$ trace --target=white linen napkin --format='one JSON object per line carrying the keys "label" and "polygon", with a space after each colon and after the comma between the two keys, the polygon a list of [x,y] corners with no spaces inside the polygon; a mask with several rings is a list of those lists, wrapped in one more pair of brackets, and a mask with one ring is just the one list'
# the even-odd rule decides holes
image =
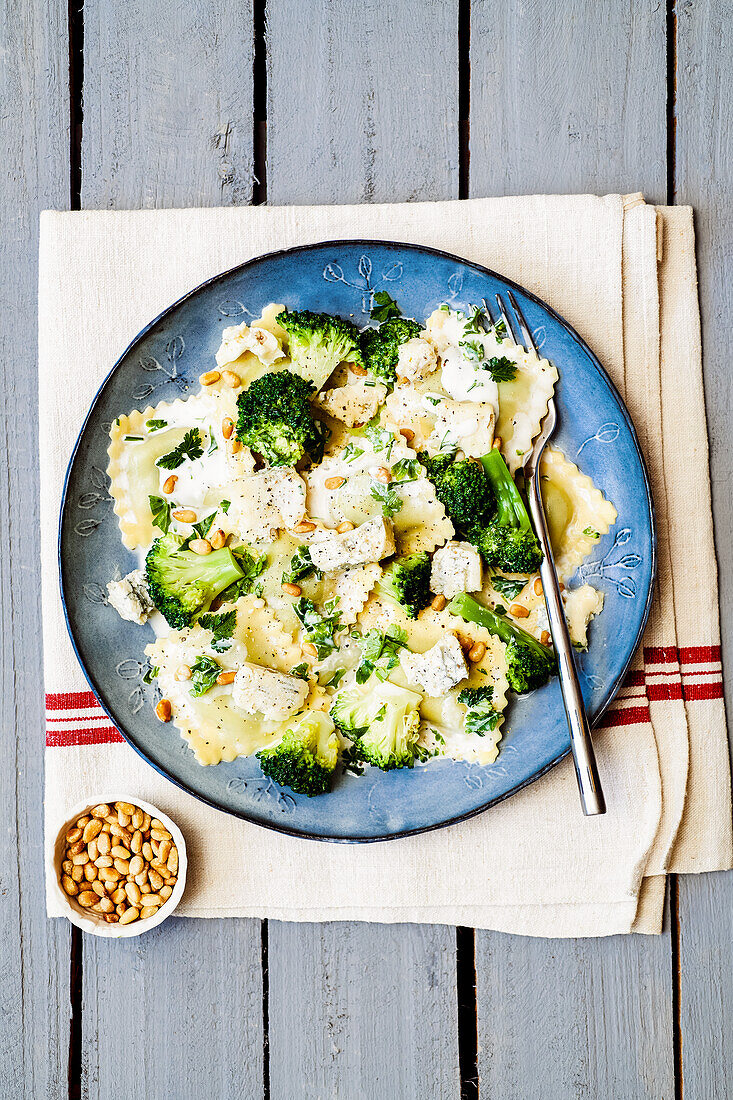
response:
{"label": "white linen napkin", "polygon": [[[733,865],[729,763],[723,703],[692,221],[690,208],[653,208],[639,196],[543,196],[421,204],[42,214],[39,301],[40,426],[45,680],[47,694],[46,841],[51,844],[69,805],[111,791],[109,777],[167,812],[182,827],[189,846],[188,886],[178,913],[191,916],[251,916],[290,920],[367,920],[460,924],[542,936],[582,936],[661,931],[665,873],[722,869]],[[650,467],[661,541],[658,591],[643,648],[595,740],[609,811],[604,818],[583,819],[569,760],[512,798],[467,822],[416,837],[366,845],[321,844],[277,834],[210,809],[164,780],[124,743],[89,692],[68,638],[59,597],[56,557],[57,521],[65,468],[80,425],[99,384],[126,345],[149,320],[188,290],[220,271],[270,250],[327,239],[360,237],[403,240],[445,249],[500,271],[548,301],[573,324],[596,352],[627,401]],[[684,567],[692,554],[685,516],[692,498],[696,501],[695,575]],[[47,892],[49,915],[60,915],[52,892]]]}

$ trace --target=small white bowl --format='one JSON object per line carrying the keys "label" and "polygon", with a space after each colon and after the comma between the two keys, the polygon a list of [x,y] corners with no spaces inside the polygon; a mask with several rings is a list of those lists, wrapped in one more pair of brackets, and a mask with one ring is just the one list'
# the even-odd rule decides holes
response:
{"label": "small white bowl", "polygon": [[[95,797],[80,804],[71,810],[67,820],[59,830],[54,846],[46,855],[48,880],[52,882],[56,897],[61,903],[65,914],[71,923],[85,932],[105,938],[127,938],[140,935],[159,925],[174,912],[184,892],[187,867],[186,845],[183,835],[177,825],[165,814],[156,807],[136,797],[115,794],[111,797]],[[93,807],[103,803],[113,805],[119,801],[130,803],[148,813],[151,817],[159,819],[171,834],[178,851],[179,860],[177,881],[170,898],[164,903],[152,917],[125,925],[106,922],[102,917],[82,907],[62,889],[60,882],[61,866],[64,855],[66,834],[80,816],[88,813]]]}

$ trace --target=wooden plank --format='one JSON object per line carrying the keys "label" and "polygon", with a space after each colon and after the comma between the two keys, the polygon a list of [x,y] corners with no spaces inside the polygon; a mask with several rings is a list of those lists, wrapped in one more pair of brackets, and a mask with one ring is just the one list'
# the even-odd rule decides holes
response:
{"label": "wooden plank", "polygon": [[341,203],[414,201],[458,197],[458,80],[457,5],[454,0],[343,0],[312,0],[296,13],[289,0],[270,0],[267,5],[268,98],[267,103],[268,203]]}
{"label": "wooden plank", "polygon": [[[214,205],[249,201],[252,190],[252,57],[253,17],[251,1],[221,0],[216,4],[183,4],[170,0],[151,6],[139,3],[121,5],[111,0],[85,0],[85,46],[84,119],[82,150],[82,205],[91,208]],[[83,966],[83,1077],[85,1097],[108,1097],[123,1087],[128,1096],[142,1100],[159,1096],[262,1096],[264,1047],[260,921],[234,920],[177,920],[138,940],[112,944],[85,939]]]}
{"label": "wooden plank", "polygon": [[296,924],[270,921],[269,930],[270,1078],[272,1100],[315,1100],[327,1096],[380,1100],[386,1097],[429,1097],[433,1100],[456,1100],[460,1095],[457,1045],[457,1002],[455,986],[455,929],[444,927],[348,923]]}
{"label": "wooden plank", "polygon": [[674,1070],[672,1054],[673,1016],[669,937],[619,937],[579,940],[545,940],[481,933],[477,935],[477,967],[479,1018],[479,1072],[481,1095],[501,1096],[503,1100],[542,1100],[574,1098],[618,1097],[624,1100],[670,1100],[674,1095]]}
{"label": "wooden plank", "polygon": [[214,206],[250,202],[253,182],[253,112],[252,108],[253,24],[252,0],[222,0],[216,3],[181,3],[177,0],[162,0],[152,5],[137,0],[122,4],[112,0],[88,0],[84,5],[84,144],[82,178],[82,207],[115,208]]}
{"label": "wooden plank", "polygon": [[[453,0],[396,0],[386,5],[374,0],[314,0],[294,18],[293,5],[284,0],[269,0],[267,7],[267,203],[349,203],[451,198],[458,195],[458,78],[457,9]],[[269,922],[270,1076],[273,1100],[327,1096],[377,1098],[388,1096],[458,1097],[459,1090],[455,931],[443,927],[385,926],[356,923],[284,924]]]}
{"label": "wooden plank", "polygon": [[[694,205],[703,336],[704,370],[710,448],[713,506],[718,564],[724,668],[728,669],[726,692],[728,715],[733,715],[733,614],[733,503],[729,489],[733,478],[733,442],[730,429],[729,321],[733,304],[733,258],[730,245],[733,232],[733,124],[725,105],[731,97],[730,55],[733,36],[733,14],[727,0],[702,0],[695,4],[677,5],[676,125],[675,201]],[[728,1023],[733,1013],[733,975],[729,958],[733,929],[733,874],[680,877],[678,884],[679,956],[679,987],[682,1067],[685,1100],[697,1100],[733,1094],[733,1034]]]}
{"label": "wooden plank", "polygon": [[664,4],[630,4],[624,0],[567,0],[563,3],[502,3],[498,0],[484,0],[471,6],[471,195],[482,195],[644,191],[649,201],[664,202],[666,185],[665,99],[666,95],[665,10]]}
{"label": "wooden plank", "polygon": [[20,1097],[66,1097],[70,1007],[69,994],[70,925],[46,919],[43,879],[43,754],[44,728],[40,599],[37,579],[39,492],[34,426],[37,416],[36,328],[38,213],[45,206],[66,207],[69,191],[66,3],[30,4],[21,0],[9,0],[0,19],[0,99],[3,104],[0,133],[3,169],[0,179],[3,232],[0,236],[0,260],[5,276],[0,284],[3,321],[0,331],[0,384],[4,397],[0,423],[4,443],[0,453],[0,580],[0,630],[5,643],[0,674],[0,801],[0,927],[0,1068],[5,1096]]}
{"label": "wooden plank", "polygon": [[[630,5],[617,0],[600,0],[595,5],[578,0],[564,4],[501,4],[488,1],[471,6],[471,86],[469,194],[474,195],[643,190],[651,201],[664,201],[666,188],[666,91],[665,16],[664,5]],[[627,937],[582,941],[542,941],[486,932],[476,933],[478,1042],[478,1063],[481,1092],[511,1100],[551,1099],[572,1096],[670,1097],[674,1094],[671,941],[667,930],[661,938]]]}
{"label": "wooden plank", "polygon": [[263,1093],[263,1063],[262,990],[260,960],[260,922],[252,920],[196,920],[171,918],[166,924],[138,939],[111,941],[89,937],[84,945],[82,1096],[107,1099],[123,1092],[126,1100],[155,1100],[166,1097],[262,1099]]}

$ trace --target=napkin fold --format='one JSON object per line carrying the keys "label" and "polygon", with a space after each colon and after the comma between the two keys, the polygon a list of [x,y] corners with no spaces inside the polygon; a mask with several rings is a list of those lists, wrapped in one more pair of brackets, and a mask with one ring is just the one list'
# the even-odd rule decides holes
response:
{"label": "napkin fold", "polygon": [[[41,220],[39,300],[40,456],[43,475],[42,532],[45,681],[47,697],[46,844],[51,844],[70,804],[110,791],[109,776],[171,815],[183,829],[189,846],[188,886],[178,914],[192,916],[251,916],[290,920],[357,920],[459,924],[538,936],[589,936],[661,930],[666,873],[725,869],[733,865],[729,758],[724,713],[692,215],[690,208],[649,207],[640,195],[478,199],[459,202],[390,205],[65,213],[45,212]],[[172,301],[214,274],[264,252],[325,239],[361,237],[416,242],[452,252],[502,272],[549,302],[588,340],[625,398],[649,466],[659,529],[659,571],[656,596],[643,645],[595,740],[609,810],[605,818],[582,818],[571,762],[567,760],[512,798],[467,822],[418,836],[367,845],[326,845],[278,834],[212,810],[163,779],[125,744],[89,690],[68,640],[59,595],[56,555],[58,513],[66,464],[87,408],[105,374],[137,332]],[[61,915],[52,891],[47,891],[49,916]],[[686,521],[692,499],[697,512],[694,533]]]}

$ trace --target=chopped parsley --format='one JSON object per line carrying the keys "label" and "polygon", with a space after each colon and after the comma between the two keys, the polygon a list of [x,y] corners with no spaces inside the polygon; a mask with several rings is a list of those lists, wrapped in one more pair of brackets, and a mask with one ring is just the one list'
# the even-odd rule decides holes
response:
{"label": "chopped parsley", "polygon": [[504,356],[500,357],[492,357],[483,364],[483,368],[489,371],[493,380],[498,383],[511,381],[515,378],[517,370],[516,364],[511,360]]}
{"label": "chopped parsley", "polygon": [[227,499],[220,501],[219,508],[222,513],[227,514],[230,506],[231,506],[231,502]]}
{"label": "chopped parsley", "polygon": [[590,537],[594,539],[600,539],[600,533],[596,530],[590,527],[586,527],[583,531],[583,534]]}
{"label": "chopped parsley", "polygon": [[483,345],[478,341],[466,340],[468,341],[459,341],[459,346],[464,349],[463,353],[465,358],[474,362],[483,363],[485,359],[485,350]]}
{"label": "chopped parsley", "polygon": [[302,544],[291,557],[290,568],[282,573],[282,584],[288,583],[293,584],[314,574],[320,577],[322,574],[314,565],[311,558],[310,549],[308,545]]}
{"label": "chopped parsley", "polygon": [[458,694],[457,701],[468,707],[464,723],[465,732],[478,735],[482,737],[496,728],[503,715],[490,704],[493,697],[493,685],[486,685],[479,688],[465,688]]}
{"label": "chopped parsley", "polygon": [[350,442],[343,451],[341,456],[344,461],[351,463],[364,454],[364,449],[356,447],[354,443]]}
{"label": "chopped parsley", "polygon": [[218,444],[212,428],[209,428],[209,434],[210,442],[206,454],[210,455],[215,452],[218,448]]}
{"label": "chopped parsley", "polygon": [[161,468],[171,470],[178,468],[186,459],[193,460],[200,458],[203,454],[203,448],[201,440],[201,433],[196,429],[191,429],[185,434],[183,439],[173,450],[162,456],[157,460],[156,465]]}
{"label": "chopped parsley", "polygon": [[201,654],[191,666],[192,680],[192,687],[189,693],[194,697],[198,697],[209,691],[215,684],[222,667],[217,661],[210,657]]}
{"label": "chopped parsley", "polygon": [[522,579],[518,580],[494,574],[491,578],[491,583],[494,589],[508,601],[513,601],[527,584],[527,579]]}
{"label": "chopped parsley", "polygon": [[371,496],[381,504],[383,514],[386,518],[390,518],[397,514],[403,507],[403,501],[397,492],[388,485],[381,482],[374,481],[371,487]]}
{"label": "chopped parsley", "polygon": [[153,680],[159,675],[159,666],[149,666],[146,670],[142,677],[142,682],[148,685],[152,684]]}
{"label": "chopped parsley", "polygon": [[212,631],[213,635],[212,644],[212,649],[219,653],[224,652],[231,647],[231,640],[236,624],[236,610],[232,610],[218,614],[208,613],[200,616],[198,623],[205,629]]}
{"label": "chopped parsley", "polygon": [[470,305],[470,311],[466,316],[466,323],[464,327],[464,334],[481,334],[485,331],[484,326],[484,312],[480,306]]}
{"label": "chopped parsley", "polygon": [[325,602],[322,615],[316,608],[312,601],[304,597],[299,597],[292,606],[295,613],[302,626],[305,639],[316,647],[318,660],[321,660],[337,648],[337,644],[334,638],[334,634],[339,625],[340,613],[337,608],[338,599],[332,599]]}
{"label": "chopped parsley", "polygon": [[399,650],[407,646],[407,635],[400,627],[392,626],[383,633],[376,629],[369,629],[360,641],[362,655],[360,663],[356,670],[356,682],[360,684],[365,683],[374,672],[379,679],[385,680],[388,674],[399,662]]}
{"label": "chopped parsley", "polygon": [[374,294],[373,303],[370,313],[371,318],[381,323],[382,322],[392,317],[400,317],[402,312],[394,299],[385,291],[378,291]]}
{"label": "chopped parsley", "polygon": [[149,498],[149,504],[152,516],[153,526],[157,527],[164,535],[168,533],[171,521],[171,503],[163,498],[151,495]]}
{"label": "chopped parsley", "polygon": [[228,587],[220,596],[221,602],[233,602],[241,596],[252,593],[259,594],[261,587],[255,584],[255,580],[265,569],[267,565],[267,555],[254,552],[244,546],[232,548],[232,554],[245,575]]}
{"label": "chopped parsley", "polygon": [[309,666],[306,661],[301,663],[293,667],[290,671],[289,675],[307,681],[309,677]]}
{"label": "chopped parsley", "polygon": [[123,440],[128,442],[135,441],[143,441],[144,437],[142,436],[126,435]]}
{"label": "chopped parsley", "polygon": [[159,430],[167,426],[167,421],[160,419],[151,419],[146,421],[146,427],[149,432],[154,432]]}
{"label": "chopped parsley", "polygon": [[217,512],[214,512],[199,522],[193,525],[193,529],[199,539],[205,539],[210,530]]}
{"label": "chopped parsley", "polygon": [[411,482],[419,479],[422,473],[422,469],[417,459],[404,458],[397,461],[392,468],[392,477],[394,482]]}

